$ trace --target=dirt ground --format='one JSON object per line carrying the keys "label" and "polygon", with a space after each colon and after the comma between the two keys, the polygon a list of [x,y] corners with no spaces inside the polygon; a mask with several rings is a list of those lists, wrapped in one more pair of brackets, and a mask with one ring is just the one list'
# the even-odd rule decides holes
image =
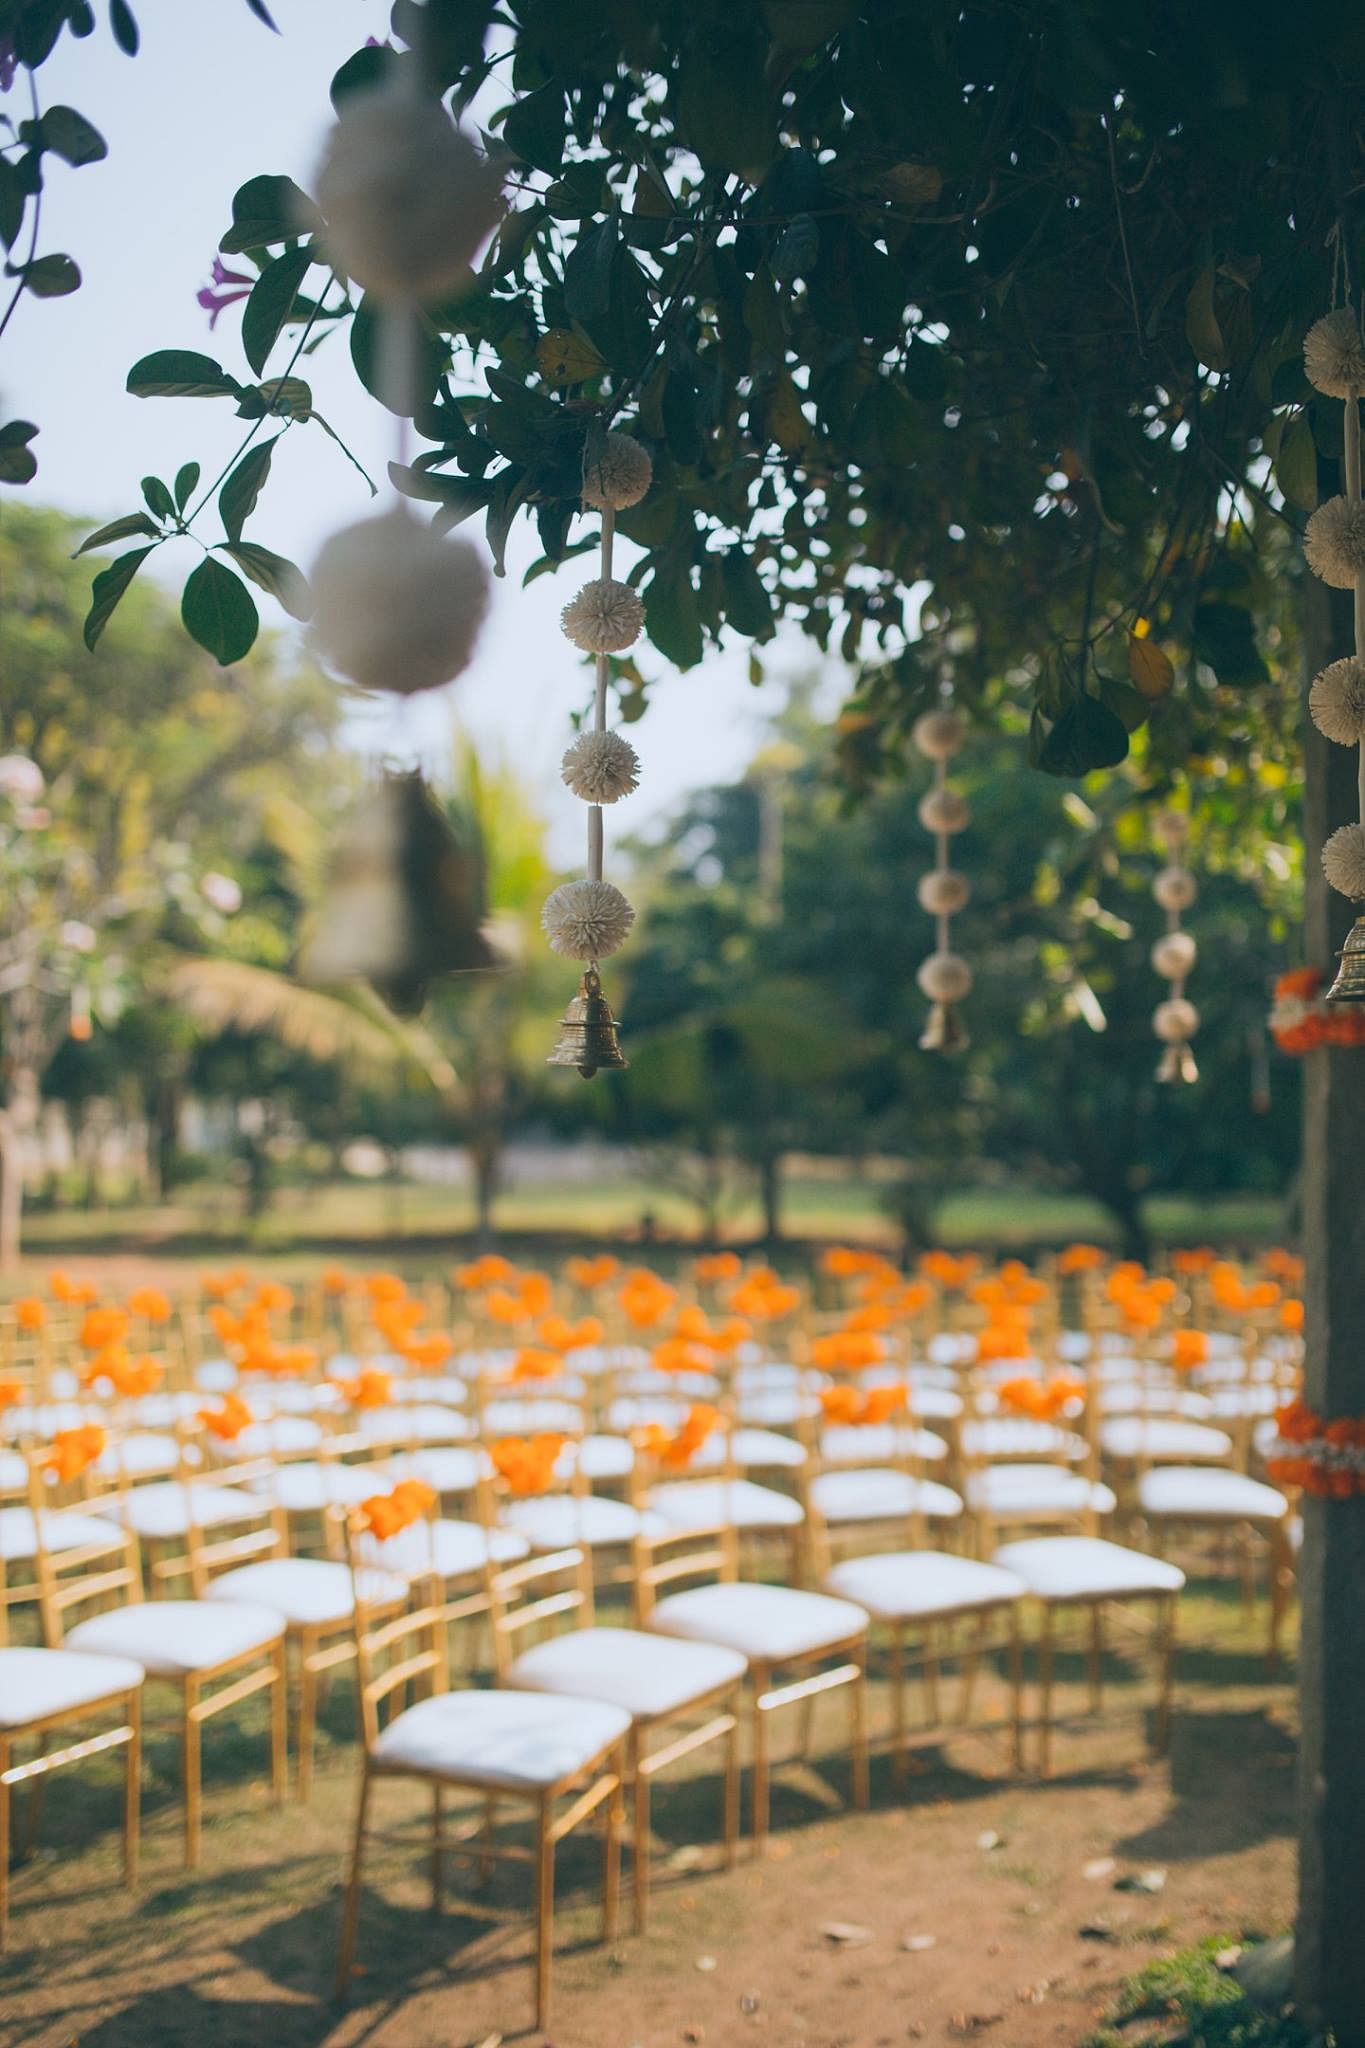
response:
{"label": "dirt ground", "polygon": [[[1267,1684],[1245,1624],[1223,1602],[1208,1602],[1218,1648],[1185,1651],[1170,1761],[1146,1762],[1131,1673],[1120,1669],[1111,1716],[1059,1741],[1056,1778],[1044,1785],[1007,1775],[999,1745],[970,1736],[922,1753],[903,1793],[878,1757],[871,1814],[849,1813],[836,1710],[817,1723],[814,1768],[785,1772],[775,1799],[773,1852],[728,1874],[716,1869],[717,1783],[705,1777],[656,1789],[658,1879],[650,1935],[597,1942],[595,1842],[561,1850],[555,2006],[548,2035],[530,2032],[529,1933],[516,1870],[482,1897],[500,1924],[473,1917],[455,1869],[442,1919],[431,1917],[419,1836],[375,1845],[359,1927],[361,1971],[345,2011],[331,1999],[341,1867],[354,1783],[348,1696],[339,1686],[327,1708],[328,1739],[312,1806],[266,1807],[258,1726],[225,1729],[209,1752],[210,1816],[203,1873],[189,1878],[177,1865],[174,1746],[168,1734],[149,1743],[145,1869],[135,1900],[118,1881],[116,1781],[65,1772],[51,1784],[38,1852],[16,1869],[11,1955],[0,1965],[0,2044],[13,2048],[493,2048],[498,2041],[576,2048],[875,2048],[976,2039],[1004,2048],[1082,2043],[1125,1973],[1197,1938],[1279,1931],[1292,1915],[1294,1734],[1290,1683]],[[418,1817],[415,1798],[391,1787],[378,1821]]]}

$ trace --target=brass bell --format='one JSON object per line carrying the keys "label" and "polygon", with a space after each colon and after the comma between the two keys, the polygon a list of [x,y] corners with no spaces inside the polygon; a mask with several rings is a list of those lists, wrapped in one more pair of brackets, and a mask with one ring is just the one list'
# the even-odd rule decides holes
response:
{"label": "brass bell", "polygon": [[1339,954],[1340,964],[1335,980],[1326,993],[1325,1000],[1330,1003],[1365,1002],[1365,915],[1355,921]]}
{"label": "brass bell", "polygon": [[929,1011],[924,1030],[919,1040],[919,1049],[939,1052],[949,1056],[965,1053],[970,1043],[969,1033],[956,1006],[950,1003],[935,1002]]}
{"label": "brass bell", "polygon": [[602,990],[595,966],[584,971],[578,990],[561,1021],[559,1039],[546,1064],[557,1066],[574,1067],[585,1080],[590,1079],[601,1069],[624,1069],[629,1065],[620,1048],[618,1026]]}
{"label": "brass bell", "polygon": [[1191,1084],[1198,1080],[1198,1067],[1191,1047],[1188,1042],[1176,1042],[1168,1045],[1163,1052],[1156,1074],[1157,1082]]}

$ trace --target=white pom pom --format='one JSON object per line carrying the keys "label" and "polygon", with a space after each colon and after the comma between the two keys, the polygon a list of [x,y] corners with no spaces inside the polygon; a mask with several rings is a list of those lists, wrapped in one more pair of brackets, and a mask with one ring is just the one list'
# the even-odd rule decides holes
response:
{"label": "white pom pom", "polygon": [[0,757],[0,793],[19,803],[33,804],[42,796],[45,786],[43,771],[36,762],[21,754],[14,753]]}
{"label": "white pom pom", "polygon": [[911,735],[912,741],[921,754],[932,760],[949,759],[959,751],[966,738],[966,722],[961,713],[947,705],[925,712],[914,724]]}
{"label": "white pom pom", "polygon": [[1170,998],[1161,1004],[1154,1013],[1153,1027],[1157,1037],[1166,1043],[1181,1043],[1189,1040],[1198,1030],[1200,1019],[1196,1007],[1187,998]]}
{"label": "white pom pom", "polygon": [[1365,901],[1365,826],[1352,824],[1341,827],[1330,836],[1322,850],[1322,864],[1328,883],[1333,889],[1354,902]]}
{"label": "white pom pom", "polygon": [[1174,855],[1184,847],[1189,835],[1189,819],[1186,813],[1171,809],[1167,809],[1158,813],[1153,820],[1153,834],[1158,844]]}
{"label": "white pom pom", "polygon": [[927,957],[921,964],[917,973],[918,985],[925,996],[934,1002],[949,1003],[960,1001],[968,995],[973,985],[973,973],[966,959],[949,952],[938,952]]}
{"label": "white pom pom", "polygon": [[612,431],[607,433],[597,460],[584,468],[582,497],[586,505],[601,509],[626,509],[640,502],[649,491],[653,474],[651,457],[643,446],[628,434]]}
{"label": "white pom pom", "polygon": [[933,916],[951,916],[964,909],[970,897],[970,884],[966,876],[953,870],[933,870],[923,876],[918,885],[917,893],[920,907]]}
{"label": "white pom pom", "polygon": [[1309,518],[1304,537],[1305,556],[1311,571],[1332,588],[1353,588],[1357,575],[1365,569],[1365,505],[1350,502],[1342,495],[1325,501]]}
{"label": "white pom pom", "polygon": [[632,586],[611,577],[590,580],[563,609],[561,616],[562,629],[571,642],[583,651],[596,654],[622,651],[635,641],[643,627],[644,611],[642,602]]}
{"label": "white pom pom", "polygon": [[964,830],[970,821],[970,809],[966,799],[959,791],[946,787],[936,787],[927,792],[918,805],[919,821],[926,831],[951,835]]}
{"label": "white pom pom", "polygon": [[1197,945],[1192,935],[1183,931],[1174,931],[1166,934],[1156,942],[1152,950],[1152,964],[1157,974],[1166,980],[1177,981],[1186,978],[1195,967],[1197,956]]}
{"label": "white pom pom", "polygon": [[596,961],[615,953],[624,942],[634,921],[635,911],[621,891],[606,881],[580,880],[561,885],[547,898],[542,911],[542,924],[552,950],[563,956],[587,962]]}
{"label": "white pom pom", "polygon": [[1342,308],[1321,318],[1308,331],[1303,346],[1304,368],[1309,381],[1320,393],[1340,398],[1356,397],[1365,389],[1365,349],[1356,315],[1348,308]]}
{"label": "white pom pom", "polygon": [[315,195],[326,224],[322,234],[329,256],[348,277],[385,300],[433,299],[468,284],[472,258],[502,213],[501,176],[450,119],[439,100],[413,90],[405,80],[394,80],[374,90],[347,97],[328,140],[315,179]]}
{"label": "white pom pom", "polygon": [[639,784],[639,760],[634,748],[622,735],[614,731],[589,731],[580,735],[565,752],[562,761],[562,778],[572,793],[584,801],[596,805],[611,804],[632,793]]}
{"label": "white pom pom", "polygon": [[1153,895],[1159,907],[1168,912],[1178,914],[1190,908],[1196,900],[1198,891],[1195,876],[1188,870],[1175,864],[1160,870],[1153,883]]}
{"label": "white pom pom", "polygon": [[1309,710],[1315,726],[1331,741],[1344,745],[1356,745],[1365,735],[1365,662],[1356,657],[1345,657],[1328,665],[1314,680],[1309,694]]}
{"label": "white pom pom", "polygon": [[402,505],[339,530],[324,543],[311,574],[316,607],[310,635],[323,661],[366,689],[409,695],[448,683],[468,665],[488,605],[488,574],[475,548],[464,539],[439,537]]}

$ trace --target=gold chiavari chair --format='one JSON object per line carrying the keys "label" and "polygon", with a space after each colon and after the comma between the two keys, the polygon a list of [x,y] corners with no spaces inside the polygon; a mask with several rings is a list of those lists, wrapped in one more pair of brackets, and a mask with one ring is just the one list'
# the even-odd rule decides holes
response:
{"label": "gold chiavari chair", "polygon": [[[630,1720],[623,1708],[529,1690],[448,1690],[447,1631],[469,1611],[465,1602],[442,1601],[428,1578],[424,1605],[380,1621],[365,1607],[362,1566],[355,1607],[363,1744],[354,1836],[338,1949],[338,1996],[344,1996],[354,1962],[364,1855],[374,1788],[384,1778],[427,1785],[431,1795],[430,1866],[433,1910],[440,1911],[446,1857],[471,1856],[484,1871],[497,1859],[530,1863],[534,1871],[535,1921],[534,2005],[536,2026],[543,2029],[549,2018],[555,1906],[555,1851],[561,1840],[599,1813],[603,1832],[603,1940],[615,1933],[625,1752]],[[532,1822],[533,1845],[496,1839],[497,1811],[503,1807]],[[444,1802],[448,1792],[467,1793],[473,1805],[469,1823],[451,1832]],[[384,1721],[385,1705],[411,1685],[426,1695]]]}

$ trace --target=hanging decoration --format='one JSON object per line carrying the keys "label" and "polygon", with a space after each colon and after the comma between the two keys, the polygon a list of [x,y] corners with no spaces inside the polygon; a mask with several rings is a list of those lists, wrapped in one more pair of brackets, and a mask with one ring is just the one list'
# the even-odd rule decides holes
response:
{"label": "hanging decoration", "polygon": [[587,1080],[603,1068],[625,1068],[617,1024],[600,986],[599,963],[623,946],[636,915],[624,893],[603,878],[604,808],[635,792],[639,778],[638,756],[624,735],[606,726],[610,656],[631,646],[644,626],[643,606],[635,589],[612,574],[615,514],[642,501],[653,479],[649,452],[629,434],[597,426],[590,429],[585,446],[582,495],[584,506],[601,512],[599,575],[585,584],[562,610],[561,627],[573,646],[596,657],[592,724],[571,743],[562,760],[562,777],[569,790],[588,806],[587,875],[553,890],[542,910],[542,924],[553,952],[584,964],[579,988],[561,1022],[559,1039],[546,1064],[574,1067]]}
{"label": "hanging decoration", "polygon": [[[408,427],[420,396],[418,376],[422,302],[458,296],[471,286],[473,257],[502,214],[502,174],[450,118],[415,57],[396,62],[382,86],[343,100],[314,179],[322,244],[338,272],[363,288],[378,307],[376,391],[395,418],[395,470],[406,468]],[[458,838],[417,771],[385,772],[333,852],[327,893],[299,958],[301,978],[323,985],[365,978],[401,1013],[420,1009],[429,982],[439,975],[498,965],[482,933],[485,911],[481,849]],[[468,669],[487,612],[491,582],[481,554],[467,539],[439,534],[398,497],[387,509],[339,529],[324,542],[312,570],[312,644],[325,665],[361,690],[400,700],[447,685]]]}
{"label": "hanging decoration", "polygon": [[1269,1022],[1271,1035],[1281,1051],[1298,1057],[1323,1045],[1354,1047],[1365,1046],[1365,1010],[1326,1001],[1325,976],[1316,967],[1303,967],[1288,971],[1277,979]]}
{"label": "hanging decoration", "polygon": [[936,949],[920,965],[916,980],[932,1006],[919,1042],[921,1049],[956,1054],[965,1051],[970,1041],[958,1007],[971,991],[974,979],[968,961],[951,950],[951,919],[969,902],[970,886],[967,877],[950,865],[951,840],[970,824],[970,808],[965,797],[948,782],[949,764],[966,740],[966,721],[945,694],[944,701],[918,718],[912,730],[913,745],[933,764],[934,782],[919,804],[919,822],[935,839],[935,867],[918,883],[919,906],[936,919]]}
{"label": "hanging decoration", "polygon": [[1158,873],[1153,884],[1153,896],[1167,917],[1167,930],[1152,948],[1152,963],[1156,973],[1169,983],[1169,993],[1154,1013],[1153,1028],[1164,1049],[1157,1070],[1157,1080],[1167,1083],[1195,1083],[1198,1069],[1190,1043],[1200,1024],[1199,1012],[1185,994],[1185,984],[1198,959],[1196,941],[1182,926],[1182,916],[1197,901],[1197,880],[1184,861],[1188,835],[1188,818],[1174,810],[1161,812],[1154,822],[1154,833],[1168,860]]}
{"label": "hanging decoration", "polygon": [[[1304,341],[1304,371],[1316,391],[1344,400],[1343,493],[1322,503],[1307,522],[1304,551],[1310,570],[1331,587],[1353,591],[1355,654],[1331,662],[1312,683],[1308,705],[1313,722],[1330,742],[1359,749],[1359,821],[1339,827],[1328,839],[1321,854],[1328,885],[1357,905],[1365,902],[1365,507],[1363,503],[1359,398],[1365,390],[1365,348],[1356,311],[1349,304],[1331,312],[1312,326]],[[1341,969],[1324,999],[1326,1003],[1365,1002],[1365,916],[1358,914],[1341,955]]]}

